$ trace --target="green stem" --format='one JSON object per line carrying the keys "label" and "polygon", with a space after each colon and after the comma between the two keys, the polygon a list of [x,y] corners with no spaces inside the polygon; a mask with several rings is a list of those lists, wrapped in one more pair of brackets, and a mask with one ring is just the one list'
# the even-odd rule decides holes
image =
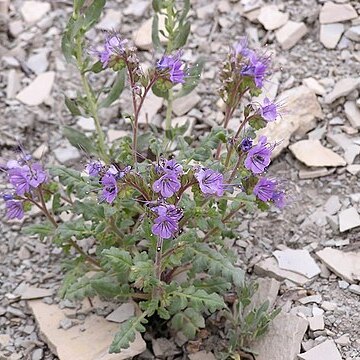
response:
{"label": "green stem", "polygon": [[76,39],[76,58],[79,71],[80,71],[82,84],[85,92],[89,107],[89,111],[94,120],[98,141],[99,150],[101,157],[105,162],[109,162],[109,158],[106,152],[105,145],[105,137],[104,133],[101,128],[100,121],[98,115],[98,110],[97,101],[94,95],[90,85],[84,72],[84,66],[82,46],[82,40],[81,35],[78,35]]}
{"label": "green stem", "polygon": [[169,89],[168,97],[167,102],[166,117],[165,128],[166,132],[169,132],[171,129],[172,108],[173,100],[173,89]]}

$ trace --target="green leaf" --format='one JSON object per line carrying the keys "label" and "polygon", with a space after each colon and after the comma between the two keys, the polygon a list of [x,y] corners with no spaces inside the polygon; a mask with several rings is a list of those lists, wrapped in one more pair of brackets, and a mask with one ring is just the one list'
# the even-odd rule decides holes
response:
{"label": "green leaf", "polygon": [[190,0],[184,0],[183,2],[181,15],[180,15],[179,19],[179,23],[183,23],[183,22],[188,14],[190,10]]}
{"label": "green leaf", "polygon": [[220,276],[224,277],[227,281],[231,281],[237,286],[242,286],[244,279],[244,271],[234,266],[227,257],[225,257],[219,252],[211,248],[206,244],[201,244],[197,243],[187,247],[185,255],[185,261],[189,260],[192,262],[194,271],[198,272],[206,270],[208,271],[210,275],[216,276]]}
{"label": "green leaf", "polygon": [[[162,49],[162,45],[160,40],[159,31],[159,18],[157,14],[154,14],[152,24],[152,34],[151,32],[152,41],[154,48],[154,49],[159,51]],[[153,7],[155,2],[156,1],[153,1]],[[157,10],[154,11],[158,12]]]}
{"label": "green leaf", "polygon": [[209,310],[210,312],[214,312],[219,309],[226,307],[224,301],[222,297],[216,293],[210,293],[210,294],[205,291],[201,289],[197,289],[193,286],[183,289],[180,288],[171,293],[175,296],[186,298],[189,304],[189,306],[199,311]]}
{"label": "green leaf", "polygon": [[59,209],[61,206],[61,197],[60,193],[55,193],[57,194],[54,194],[52,201],[52,209],[53,213],[56,213]]}
{"label": "green leaf", "polygon": [[258,130],[259,130],[266,127],[267,123],[261,116],[254,116],[249,120],[249,124],[253,129]]}
{"label": "green leaf", "polygon": [[132,257],[131,257],[130,253],[124,250],[113,247],[109,248],[111,249],[106,249],[102,251],[101,256],[102,254],[102,266],[107,270],[111,269],[117,273],[117,275],[123,274],[124,275],[128,273],[133,265]]}
{"label": "green leaf", "polygon": [[39,235],[42,240],[45,236],[49,236],[54,234],[55,233],[55,229],[53,225],[48,222],[44,222],[46,223],[39,224],[35,224],[27,226],[23,229],[24,234],[31,235]]}
{"label": "green leaf", "polygon": [[91,279],[85,275],[77,281],[72,284],[68,287],[64,293],[64,298],[68,299],[72,301],[77,300],[81,300],[85,298],[86,297],[91,297],[95,295],[95,292],[91,284]]}
{"label": "green leaf", "polygon": [[118,73],[117,77],[112,86],[109,92],[104,100],[100,102],[99,107],[99,108],[103,108],[108,107],[115,101],[118,99],[124,88],[125,84],[125,69],[121,69]]}
{"label": "green leaf", "polygon": [[190,33],[191,26],[190,22],[186,22],[185,24],[180,27],[176,36],[174,40],[174,50],[179,49],[185,46],[186,43],[189,35]]}
{"label": "green leaf", "polygon": [[63,134],[74,147],[76,147],[81,150],[85,151],[89,154],[95,154],[97,153],[96,149],[94,145],[94,142],[81,132],[73,128],[68,126],[64,126],[63,129]]}
{"label": "green leaf", "polygon": [[83,5],[85,0],[74,0],[74,6],[73,4],[74,9],[74,13],[78,13]]}
{"label": "green leaf", "polygon": [[99,19],[106,2],[106,0],[93,0],[89,7],[85,10],[84,15],[84,20],[83,29],[86,31],[92,27]]}
{"label": "green leaf", "polygon": [[93,200],[87,200],[82,202],[77,200],[76,200],[73,205],[73,209],[74,213],[79,214],[81,214],[84,218],[84,220],[101,220],[105,219],[105,212],[104,208],[106,205],[99,204],[97,201]]}
{"label": "green leaf", "polygon": [[110,353],[119,353],[123,349],[127,349],[134,340],[138,331],[145,332],[145,327],[141,324],[147,322],[145,318],[146,314],[147,313],[143,313],[140,317],[133,317],[131,318],[121,325],[119,331],[117,332],[109,350]]}
{"label": "green leaf", "polygon": [[198,289],[202,289],[209,293],[213,292],[220,293],[224,293],[230,289],[231,287],[231,283],[229,282],[224,281],[224,280],[225,279],[217,277],[219,278],[208,278],[200,280],[198,279],[194,280],[193,285]]}
{"label": "green leaf", "polygon": [[163,98],[167,100],[169,96],[169,90],[164,88],[163,86],[158,86],[160,85],[157,81],[152,87],[152,92],[157,96]]}
{"label": "green leaf", "polygon": [[56,235],[58,235],[63,241],[70,240],[73,236],[78,240],[86,238],[91,236],[92,234],[91,230],[88,225],[84,224],[84,219],[80,218],[80,219],[73,220],[70,222],[60,224],[56,230]]}
{"label": "green leaf", "polygon": [[171,321],[171,326],[176,330],[183,332],[186,337],[190,339],[195,338],[197,331],[201,328],[205,328],[205,321],[202,315],[193,308],[187,308],[184,312],[180,312],[174,315]]}
{"label": "green leaf", "polygon": [[199,57],[196,61],[194,65],[188,70],[188,74],[185,78],[185,81],[183,85],[182,84],[182,89],[176,94],[175,98],[179,98],[189,94],[192,91],[196,88],[199,82],[203,68],[205,63],[205,58],[203,57]]}
{"label": "green leaf", "polygon": [[102,63],[100,62],[102,61],[99,61],[92,65],[92,66],[90,70],[91,71],[94,73],[98,73],[104,70],[105,70]]}
{"label": "green leaf", "polygon": [[72,115],[77,116],[78,116],[82,115],[81,111],[78,106],[77,107],[76,101],[72,100],[66,96],[65,97],[65,104]]}

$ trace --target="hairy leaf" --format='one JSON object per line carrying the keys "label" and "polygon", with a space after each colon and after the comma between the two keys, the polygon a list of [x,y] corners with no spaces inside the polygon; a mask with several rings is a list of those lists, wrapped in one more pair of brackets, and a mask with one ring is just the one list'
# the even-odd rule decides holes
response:
{"label": "hairy leaf", "polygon": [[53,225],[49,222],[45,222],[41,224],[35,224],[27,226],[23,228],[23,232],[28,235],[38,235],[42,240],[45,236],[49,236],[54,234],[55,233],[55,229]]}
{"label": "hairy leaf", "polygon": [[117,332],[109,350],[110,353],[119,353],[123,349],[127,349],[130,345],[135,339],[137,332],[145,332],[145,327],[141,324],[147,322],[145,318],[146,314],[144,312],[141,316],[137,317],[133,317],[126,321],[125,323],[121,324],[119,331]]}
{"label": "hairy leaf", "polygon": [[81,111],[78,106],[76,102],[77,101],[75,101],[71,99],[66,96],[65,97],[65,104],[72,115],[77,116],[78,116],[82,115]]}
{"label": "hairy leaf", "polygon": [[180,312],[174,315],[171,321],[171,326],[176,330],[183,332],[186,337],[190,339],[195,338],[196,332],[201,328],[205,328],[205,321],[203,317],[199,312],[192,308],[187,308],[184,312]]}
{"label": "hairy leaf", "polygon": [[106,2],[106,0],[93,0],[89,7],[85,10],[84,15],[84,22],[83,27],[85,31],[86,31],[92,27],[99,19]]}
{"label": "hairy leaf", "polygon": [[100,102],[99,107],[100,108],[104,108],[108,107],[115,101],[119,98],[121,94],[124,89],[125,83],[125,69],[121,69],[118,73],[117,77],[112,86],[109,92],[104,100]]}
{"label": "hairy leaf", "polygon": [[[97,152],[93,140],[90,140],[84,133],[77,130],[72,127],[67,126],[63,126],[63,134],[69,141],[73,146],[90,154],[96,154]],[[89,121],[91,121],[90,118]]]}
{"label": "hairy leaf", "polygon": [[194,65],[190,68],[186,77],[185,78],[185,82],[182,86],[181,90],[176,94],[175,98],[179,98],[189,94],[192,91],[196,88],[199,82],[202,71],[205,63],[205,57],[201,57],[196,60]]}

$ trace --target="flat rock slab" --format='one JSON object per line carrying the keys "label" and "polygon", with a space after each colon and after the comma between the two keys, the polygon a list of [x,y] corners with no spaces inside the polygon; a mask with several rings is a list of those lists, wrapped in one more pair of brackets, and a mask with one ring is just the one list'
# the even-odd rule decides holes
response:
{"label": "flat rock slab", "polygon": [[281,118],[274,122],[269,123],[264,130],[259,131],[259,134],[264,135],[273,141],[277,141],[278,144],[273,151],[272,156],[274,158],[280,154],[282,150],[288,147],[292,135],[296,133],[301,136],[305,134],[316,126],[316,118],[323,119],[323,114],[315,92],[306,86],[299,86],[284,92],[277,98],[276,103],[286,103],[286,113],[282,114]]}
{"label": "flat rock slab", "polygon": [[342,157],[331,150],[325,147],[321,144],[319,140],[301,140],[288,147],[294,155],[298,160],[302,162],[306,165],[312,167],[329,167],[346,166],[346,161]]}
{"label": "flat rock slab", "polygon": [[258,17],[258,21],[264,26],[266,30],[274,30],[282,26],[287,22],[289,18],[289,14],[281,12],[276,5],[266,5],[268,6],[263,6],[260,11],[260,13]]}
{"label": "flat rock slab", "polygon": [[308,326],[308,322],[304,319],[295,315],[282,312],[271,322],[267,333],[253,344],[251,344],[251,349],[258,354],[255,360],[295,360],[300,350],[301,342]]}
{"label": "flat rock slab", "polygon": [[288,21],[285,25],[276,31],[276,38],[279,43],[280,43],[281,47],[285,50],[292,48],[308,31],[307,27],[306,27],[305,23],[301,22]]}
{"label": "flat rock slab", "polygon": [[303,285],[310,281],[307,277],[296,273],[291,271],[284,270],[279,267],[277,262],[275,258],[268,258],[261,261],[254,266],[254,270],[256,274],[263,276],[268,276],[276,279],[280,281],[287,279],[298,285]]}
{"label": "flat rock slab", "polygon": [[280,251],[278,250],[273,252],[273,254],[277,260],[280,268],[284,270],[295,272],[301,275],[305,276],[310,279],[316,275],[320,274],[321,270],[307,250],[301,250],[288,249]]}
{"label": "flat rock slab", "polygon": [[360,78],[355,78],[347,77],[349,78],[344,78],[338,81],[331,92],[325,96],[325,99],[324,99],[327,104],[331,104],[332,103],[339,98],[343,96],[347,96],[348,95],[358,87],[360,83]]}
{"label": "flat rock slab", "polygon": [[58,328],[59,322],[65,318],[65,313],[56,305],[48,305],[38,300],[27,302],[39,326],[42,339],[47,343],[52,352],[56,354],[60,360],[118,360],[129,359],[143,352],[146,348],[146,344],[138,332],[135,340],[128,349],[123,350],[120,354],[108,354],[109,347],[115,334],[119,328],[118,324],[106,321],[104,318],[96,315],[89,315],[81,325],[75,325],[66,331]]}
{"label": "flat rock slab", "polygon": [[321,25],[320,30],[320,41],[326,48],[330,49],[334,49],[338,43],[343,33],[345,28],[343,24],[339,23],[335,23],[333,24],[327,24]]}
{"label": "flat rock slab", "polygon": [[134,310],[134,305],[130,303],[125,303],[121,305],[106,317],[106,320],[118,323],[121,323],[127,320],[133,316],[134,316],[135,308]]}
{"label": "flat rock slab", "polygon": [[181,116],[184,115],[192,109],[200,102],[201,98],[197,93],[193,91],[187,95],[180,98],[175,99],[173,102],[173,111],[177,116]]}
{"label": "flat rock slab", "polygon": [[202,350],[204,351],[196,352],[198,353],[189,354],[189,359],[192,360],[216,360],[215,355],[214,357],[213,353]]}
{"label": "flat rock slab", "polygon": [[22,6],[21,5],[20,11],[24,19],[27,23],[32,23],[36,22],[44,17],[44,16],[51,8],[50,3],[45,1],[25,1]]}
{"label": "flat rock slab", "polygon": [[21,293],[21,299],[24,300],[38,299],[46,297],[52,296],[54,292],[53,289],[48,289],[38,288],[31,286],[27,286]]}
{"label": "flat rock slab", "polygon": [[154,117],[163,105],[163,98],[156,96],[151,90],[146,97],[139,115],[139,119],[138,120],[140,124],[144,124],[151,123]]}
{"label": "flat rock slab", "polygon": [[341,22],[353,19],[357,17],[357,13],[355,9],[349,4],[336,4],[331,1],[327,1],[323,6],[320,12],[319,19],[321,24],[324,24]]}
{"label": "flat rock slab", "polygon": [[[134,34],[133,39],[135,44],[139,49],[148,50],[152,49],[153,46],[152,41],[152,18],[145,21]],[[165,31],[165,16],[160,14],[159,19],[159,30]],[[166,44],[167,40],[162,34],[159,34],[160,41],[162,44]]]}
{"label": "flat rock slab", "polygon": [[330,269],[337,275],[348,282],[353,283],[360,280],[360,252],[344,252],[336,249],[330,248],[326,248],[315,253],[325,265]]}
{"label": "flat rock slab", "polygon": [[112,9],[110,9],[106,11],[105,15],[101,20],[95,27],[99,29],[104,30],[112,31],[118,29],[120,25],[121,21],[121,11],[119,11]]}
{"label": "flat rock slab", "polygon": [[50,96],[51,90],[54,82],[55,76],[55,72],[49,71],[50,72],[45,72],[37,76],[34,81],[29,84],[29,85],[19,92],[15,99],[17,99],[25,104],[30,106],[34,106],[39,105]]}
{"label": "flat rock slab", "polygon": [[340,360],[342,359],[340,354],[333,340],[328,340],[318,345],[306,352],[302,354],[298,354],[298,359],[305,360]]}
{"label": "flat rock slab", "polygon": [[352,127],[356,129],[360,129],[360,110],[355,101],[348,101],[344,104],[344,108],[345,114],[350,123]]}
{"label": "flat rock slab", "polygon": [[352,207],[347,209],[340,212],[339,215],[339,228],[340,232],[344,232],[357,227],[360,226],[360,216],[356,209],[357,208]]}

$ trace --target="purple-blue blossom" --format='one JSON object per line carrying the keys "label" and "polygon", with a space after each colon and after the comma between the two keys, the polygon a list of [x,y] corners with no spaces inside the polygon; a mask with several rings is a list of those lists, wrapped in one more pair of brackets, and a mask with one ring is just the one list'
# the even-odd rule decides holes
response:
{"label": "purple-blue blossom", "polygon": [[261,200],[265,202],[269,201],[272,199],[274,192],[276,188],[276,181],[262,177],[258,181],[253,190],[253,193]]}
{"label": "purple-blue blossom", "polygon": [[240,148],[243,152],[247,152],[252,148],[253,144],[253,140],[251,139],[252,138],[246,137],[243,139],[242,140],[240,144]]}
{"label": "purple-blue blossom", "polygon": [[262,177],[258,181],[253,190],[253,193],[261,200],[265,202],[269,201],[273,202],[275,206],[281,209],[286,205],[286,197],[285,192],[280,186],[278,182],[274,179],[270,179]]}
{"label": "purple-blue blossom", "polygon": [[156,193],[160,193],[163,198],[168,198],[172,196],[178,191],[180,190],[181,186],[180,180],[178,179],[176,174],[174,173],[164,173],[166,174],[162,176],[157,180],[155,181],[152,188]]}
{"label": "purple-blue blossom", "polygon": [[183,215],[183,211],[172,204],[162,203],[162,204],[152,208],[152,211],[158,215],[153,224],[152,229],[153,234],[160,237],[164,239],[168,239],[174,236],[177,231],[178,233],[178,222]]}
{"label": "purple-blue blossom", "polygon": [[109,174],[105,174],[101,179],[101,185],[104,187],[100,196],[100,201],[105,201],[109,203],[112,203],[115,199],[118,193],[118,190],[116,178],[113,175]]}
{"label": "purple-blue blossom", "polygon": [[249,49],[247,56],[247,60],[242,69],[241,70],[241,74],[245,76],[249,76],[253,78],[256,86],[261,89],[263,85],[263,81],[267,74],[267,71],[270,61],[269,57],[259,56],[253,51]]}
{"label": "purple-blue blossom", "polygon": [[164,55],[161,59],[157,64],[157,68],[164,71],[168,72],[169,78],[170,81],[174,84],[180,83],[184,83],[185,81],[185,76],[184,65],[182,61],[180,59],[181,55],[181,51],[179,51],[175,53],[170,55]]}
{"label": "purple-blue blossom", "polygon": [[99,161],[92,161],[88,163],[86,167],[86,170],[90,177],[91,176],[98,176],[103,167],[102,163]]}
{"label": "purple-blue blossom", "polygon": [[264,119],[268,122],[272,122],[275,121],[278,115],[278,112],[276,104],[271,101],[267,98],[265,98],[263,104],[260,108],[260,113],[263,118]]}
{"label": "purple-blue blossom", "polygon": [[248,152],[247,156],[244,163],[245,168],[251,171],[255,174],[259,174],[263,173],[271,161],[272,148],[267,144],[267,140],[266,136],[260,136],[259,140],[257,145],[253,146]]}
{"label": "purple-blue blossom", "polygon": [[16,195],[22,196],[27,193],[36,188],[41,184],[47,182],[47,174],[39,163],[21,165],[19,162],[13,161],[9,161],[7,165],[8,170],[7,171],[8,177],[10,184],[14,186]]}
{"label": "purple-blue blossom", "polygon": [[154,221],[154,225],[153,223],[152,230],[153,234],[161,238],[166,239],[173,237],[178,230],[178,225],[176,221],[171,218],[167,216],[158,216]]}
{"label": "purple-blue blossom", "polygon": [[224,192],[223,175],[220,173],[211,169],[204,168],[200,168],[194,175],[198,182],[201,190],[203,194],[222,196]]}
{"label": "purple-blue blossom", "polygon": [[183,174],[183,167],[174,159],[167,160],[167,159],[162,158],[159,160],[159,164],[155,166],[156,171],[161,174],[163,174],[167,173],[168,174],[173,173],[178,176]]}
{"label": "purple-blue blossom", "polygon": [[5,202],[7,218],[10,219],[19,219],[19,220],[23,218],[24,214],[23,204],[22,201],[10,200],[6,200]]}
{"label": "purple-blue blossom", "polygon": [[95,51],[95,53],[98,57],[103,66],[103,69],[107,67],[113,55],[123,55],[125,51],[125,46],[127,42],[127,40],[126,39],[122,39],[117,33],[109,33],[106,37],[103,49],[99,51]]}

